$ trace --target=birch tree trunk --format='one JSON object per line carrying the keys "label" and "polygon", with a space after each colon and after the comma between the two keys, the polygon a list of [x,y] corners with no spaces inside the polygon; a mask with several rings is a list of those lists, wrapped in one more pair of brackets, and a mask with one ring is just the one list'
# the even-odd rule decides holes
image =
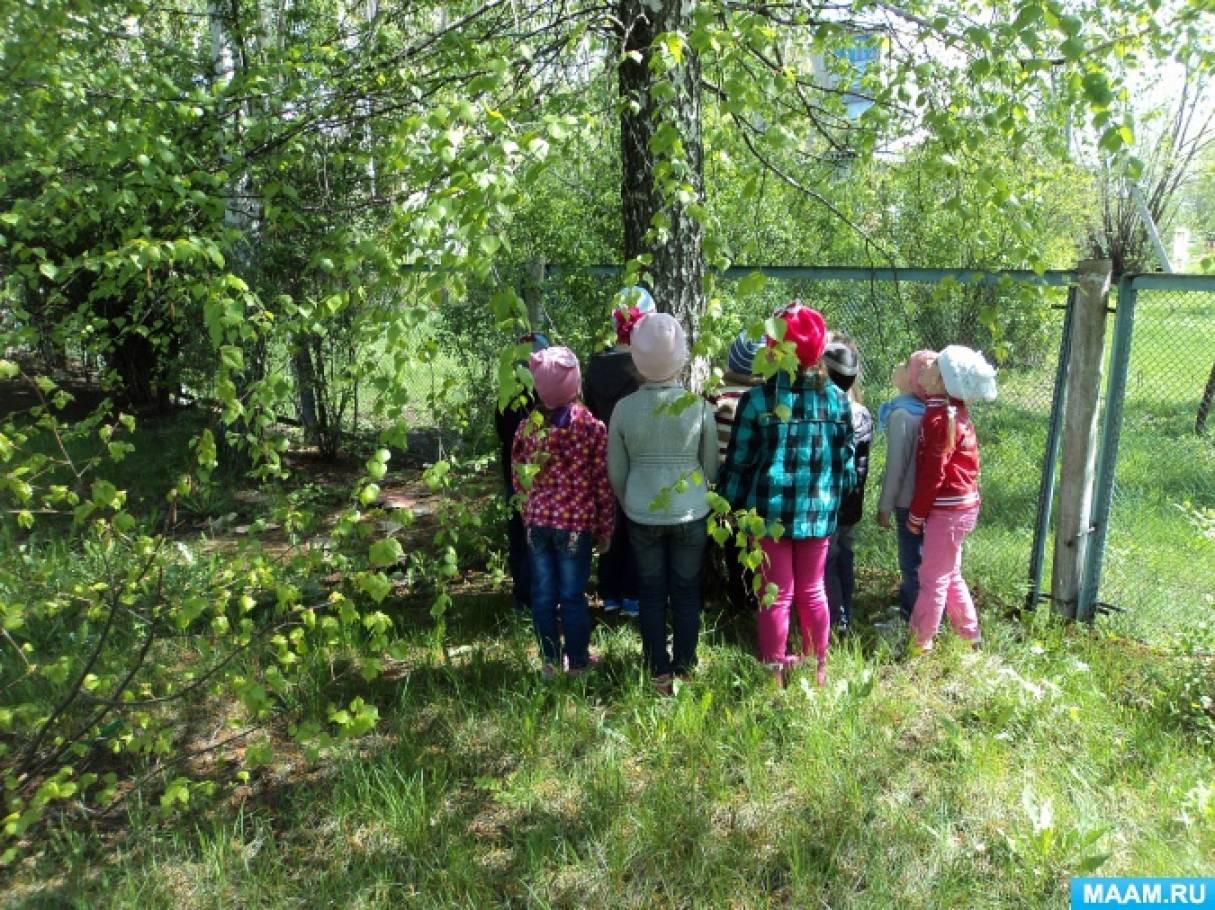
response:
{"label": "birch tree trunk", "polygon": [[[647,252],[653,257],[650,269],[655,300],[660,311],[671,313],[682,322],[690,345],[696,342],[705,305],[703,245],[704,225],[692,215],[691,206],[702,203],[704,190],[699,57],[687,42],[694,3],[657,0],[618,0],[623,56],[619,73],[621,112],[622,168],[621,196],[626,260]],[[657,77],[651,64],[655,40],[669,37],[679,48],[678,63]],[[699,391],[710,371],[705,359],[696,357],[691,365],[690,386]],[[660,104],[656,103],[655,89],[662,81],[670,84]]]}

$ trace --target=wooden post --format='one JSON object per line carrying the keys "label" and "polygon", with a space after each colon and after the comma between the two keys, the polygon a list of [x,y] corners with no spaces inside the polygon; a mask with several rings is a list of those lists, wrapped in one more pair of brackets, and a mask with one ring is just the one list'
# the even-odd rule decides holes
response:
{"label": "wooden post", "polygon": [[1099,403],[1108,297],[1111,281],[1111,262],[1107,260],[1085,260],[1078,264],[1071,341],[1071,355],[1067,381],[1058,512],[1051,588],[1052,610],[1068,619],[1075,619],[1090,532],[1090,520],[1097,453]]}
{"label": "wooden post", "polygon": [[543,288],[546,275],[546,263],[542,257],[534,257],[528,261],[526,275],[524,281],[523,294],[524,302],[526,306],[529,326],[532,331],[541,331]]}

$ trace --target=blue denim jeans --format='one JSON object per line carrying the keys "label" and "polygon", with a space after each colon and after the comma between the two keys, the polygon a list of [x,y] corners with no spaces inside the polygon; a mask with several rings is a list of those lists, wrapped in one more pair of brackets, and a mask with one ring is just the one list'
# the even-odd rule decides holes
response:
{"label": "blue denim jeans", "polygon": [[[695,666],[700,619],[703,560],[706,543],[706,520],[702,519],[671,525],[644,525],[629,520],[629,534],[638,575],[640,609],[639,624],[645,661],[652,675],[688,672]],[[673,657],[667,647],[667,628],[668,610],[673,634]]]}
{"label": "blue denim jeans", "polygon": [[830,538],[825,569],[824,581],[830,612],[832,626],[846,626],[850,623],[855,585],[854,525],[839,528]]}
{"label": "blue denim jeans", "polygon": [[531,578],[531,607],[534,625],[544,662],[560,669],[563,652],[568,657],[570,670],[585,667],[589,662],[590,623],[585,591],[590,577],[592,535],[585,531],[571,531],[535,526],[527,528],[526,536]]}
{"label": "blue denim jeans", "polygon": [[899,566],[901,575],[899,598],[900,613],[905,621],[910,619],[919,591],[919,569],[921,561],[923,536],[912,534],[906,527],[909,512],[909,508],[895,508],[895,515],[897,533]]}

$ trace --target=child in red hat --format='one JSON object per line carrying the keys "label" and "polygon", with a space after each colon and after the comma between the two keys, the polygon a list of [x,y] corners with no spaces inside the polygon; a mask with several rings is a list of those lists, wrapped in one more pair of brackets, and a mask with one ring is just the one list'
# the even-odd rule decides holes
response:
{"label": "child in red hat", "polygon": [[760,570],[765,591],[776,591],[759,611],[757,620],[760,658],[783,684],[785,671],[802,658],[786,654],[791,605],[797,606],[804,656],[815,653],[817,684],[825,684],[830,619],[824,584],[824,571],[830,535],[836,530],[837,516],[844,494],[855,485],[853,421],[847,395],[828,380],[820,361],[825,346],[826,328],[821,314],[796,302],[775,314],[783,324],[783,337],[769,340],[769,347],[796,355],[797,369],[783,370],[745,394],[739,403],[733,434],[719,478],[719,490],[735,510],[752,510],[765,521],[766,531],[759,541],[765,557]]}

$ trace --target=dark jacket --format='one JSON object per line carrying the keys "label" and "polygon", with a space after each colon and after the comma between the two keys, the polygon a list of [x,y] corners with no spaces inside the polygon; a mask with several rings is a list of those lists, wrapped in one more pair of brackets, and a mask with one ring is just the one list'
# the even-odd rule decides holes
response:
{"label": "dark jacket", "polygon": [[631,353],[627,351],[603,351],[590,357],[583,383],[583,398],[592,415],[607,425],[616,405],[621,400],[639,389],[641,381],[633,365]]}
{"label": "dark jacket", "polygon": [[868,472],[870,449],[874,431],[874,423],[869,410],[862,405],[852,403],[852,419],[855,445],[854,460],[856,483],[852,490],[843,496],[837,521],[840,528],[847,527],[857,524],[863,515],[864,491]]}
{"label": "dark jacket", "polygon": [[535,403],[530,393],[523,397],[517,397],[506,410],[496,410],[495,415],[496,430],[500,443],[500,460],[506,492],[509,497],[515,492],[512,473],[512,447],[518,426],[534,411]]}

